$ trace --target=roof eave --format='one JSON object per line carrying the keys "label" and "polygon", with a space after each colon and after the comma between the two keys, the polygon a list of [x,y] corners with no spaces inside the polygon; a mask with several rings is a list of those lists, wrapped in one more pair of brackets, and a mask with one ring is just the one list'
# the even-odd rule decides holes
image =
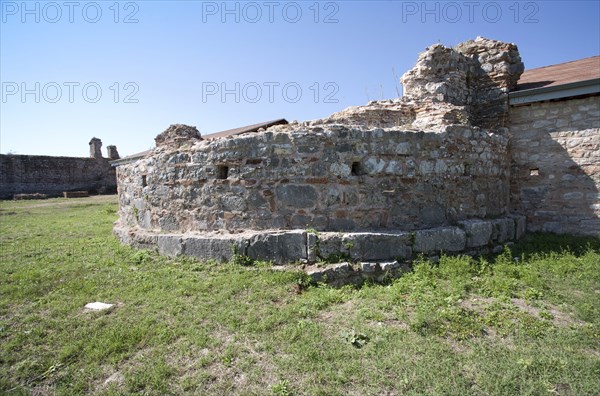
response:
{"label": "roof eave", "polygon": [[519,105],[550,100],[600,93],[600,78],[595,78],[593,79],[580,81],[564,84],[518,91],[509,92],[509,104],[514,106]]}
{"label": "roof eave", "polygon": [[128,157],[111,161],[109,162],[112,167],[116,167],[122,165],[131,163],[143,158],[145,156],[141,155],[143,156],[132,157]]}

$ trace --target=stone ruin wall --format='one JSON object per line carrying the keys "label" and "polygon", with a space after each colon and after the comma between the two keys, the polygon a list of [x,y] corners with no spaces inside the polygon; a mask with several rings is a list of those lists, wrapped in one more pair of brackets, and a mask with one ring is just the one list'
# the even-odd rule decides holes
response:
{"label": "stone ruin wall", "polygon": [[507,139],[470,127],[452,127],[442,133],[415,132],[392,129],[374,129],[364,130],[343,126],[296,126],[271,127],[268,131],[214,141],[201,141],[178,148],[167,146],[160,148],[151,156],[128,166],[119,167],[118,179],[120,187],[121,223],[130,227],[171,232],[208,231],[240,232],[248,230],[299,229],[313,228],[320,231],[395,230],[412,230],[454,224],[458,221],[473,218],[494,218],[507,214],[509,193]]}
{"label": "stone ruin wall", "polygon": [[117,189],[116,172],[107,159],[96,153],[100,148],[101,144],[99,138],[90,142],[90,152],[100,156],[95,158],[65,157],[26,155],[0,155],[0,199],[12,199],[15,194],[44,194],[49,197],[55,197],[62,196],[64,191],[73,191],[82,190],[98,194],[115,194]]}
{"label": "stone ruin wall", "polygon": [[[253,133],[205,141],[194,127],[174,124],[156,138],[157,147],[144,159],[118,168],[120,215],[114,231],[122,241],[139,247],[156,248],[163,254],[174,256],[185,254],[204,259],[228,260],[235,251],[248,257],[281,263],[296,261],[314,262],[339,257],[354,261],[408,260],[416,254],[434,255],[443,252],[485,252],[497,245],[521,237],[525,229],[524,217],[510,214],[510,160],[507,129],[508,91],[514,87],[524,68],[515,45],[478,38],[451,49],[436,44],[420,55],[417,65],[401,78],[406,91],[404,98],[372,102],[365,106],[352,107],[323,119],[274,127]],[[400,267],[393,263],[365,265],[364,273],[377,269]]]}
{"label": "stone ruin wall", "polygon": [[274,126],[267,131],[205,142],[193,127],[173,126],[157,137],[157,147],[151,155],[133,164],[120,167],[118,176],[120,189],[121,226],[170,232],[211,231],[237,232],[251,230],[310,228],[329,231],[377,230],[382,229],[409,230],[452,224],[470,218],[492,218],[508,214],[509,194],[509,166],[505,122],[508,109],[507,93],[516,83],[524,68],[515,45],[477,37],[452,49],[436,44],[420,55],[416,66],[402,77],[406,97],[347,109],[325,119],[284,126]]}
{"label": "stone ruin wall", "polygon": [[60,197],[64,191],[86,190],[92,193],[103,194],[115,193],[117,188],[115,169],[109,163],[106,159],[20,155],[0,155],[0,199],[12,199],[15,194],[33,194],[38,193],[45,194],[50,197]]}
{"label": "stone ruin wall", "polygon": [[596,95],[591,97],[533,104],[513,107],[511,111],[511,154],[512,158],[511,179],[511,195],[512,207],[515,212],[527,215],[527,223],[528,231],[537,231],[589,235],[596,236],[600,234],[600,96]]}
{"label": "stone ruin wall", "polygon": [[371,260],[408,259],[418,253],[479,252],[521,236],[525,230],[525,214],[529,230],[596,235],[600,232],[599,186],[600,117],[598,96],[509,108],[507,93],[515,87],[524,68],[515,45],[479,38],[450,49],[436,44],[420,55],[416,66],[402,77],[405,97],[353,107],[319,120],[272,127],[265,131],[204,142],[195,128],[175,125],[157,137],[157,148],[150,155],[136,163],[119,168],[121,217],[114,230],[124,242],[154,248],[167,255],[189,254],[201,258],[230,259],[232,243],[241,253],[278,262],[305,260],[309,262],[341,254],[350,260]]}

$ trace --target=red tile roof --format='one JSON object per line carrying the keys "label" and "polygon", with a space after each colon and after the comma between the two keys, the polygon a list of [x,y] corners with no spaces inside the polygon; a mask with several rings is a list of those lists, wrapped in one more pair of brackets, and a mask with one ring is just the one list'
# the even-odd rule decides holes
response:
{"label": "red tile roof", "polygon": [[553,65],[527,70],[523,73],[518,82],[516,91],[553,86],[600,78],[600,56],[595,56],[574,61]]}

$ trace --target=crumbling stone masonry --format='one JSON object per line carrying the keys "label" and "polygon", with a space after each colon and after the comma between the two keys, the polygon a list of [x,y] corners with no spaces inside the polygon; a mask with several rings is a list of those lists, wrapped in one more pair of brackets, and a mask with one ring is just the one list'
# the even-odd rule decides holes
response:
{"label": "crumbling stone masonry", "polygon": [[380,277],[383,270],[401,270],[402,263],[419,254],[434,256],[443,252],[475,254],[492,250],[504,243],[520,238],[526,230],[525,215],[511,199],[511,163],[508,92],[514,88],[524,68],[515,45],[477,37],[452,49],[436,44],[420,55],[416,66],[402,77],[406,95],[399,99],[371,102],[366,106],[352,107],[324,119],[274,126],[262,131],[205,141],[195,127],[174,124],[156,138],[156,148],[140,161],[118,167],[120,211],[114,230],[123,242],[145,248],[156,248],[163,254],[173,256],[184,254],[204,259],[228,260],[235,253],[280,264],[288,262],[348,261],[362,263],[355,270],[341,265],[336,272]]}
{"label": "crumbling stone masonry", "polygon": [[[505,216],[509,204],[507,138],[489,134],[467,126],[448,127],[444,133],[411,132],[379,128],[367,130],[340,125],[324,128],[319,125],[295,126],[289,129],[283,128],[212,142],[193,138],[173,151],[174,145],[160,142],[152,159],[139,161],[133,173],[119,171],[122,211],[121,222],[144,229],[172,232],[214,231],[219,230],[235,233],[250,230],[313,228],[322,231],[346,231],[386,229],[411,230],[454,224],[459,220]],[[169,132],[191,129],[183,126],[173,126]]]}

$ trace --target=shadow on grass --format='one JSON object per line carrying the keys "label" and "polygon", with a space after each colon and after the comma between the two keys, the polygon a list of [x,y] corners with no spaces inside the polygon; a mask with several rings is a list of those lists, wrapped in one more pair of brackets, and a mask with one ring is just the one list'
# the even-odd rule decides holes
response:
{"label": "shadow on grass", "polygon": [[548,233],[533,233],[525,236],[521,241],[510,247],[512,253],[516,256],[526,255],[524,257],[529,257],[533,255],[541,255],[555,253],[569,252],[576,256],[580,256],[591,250],[600,252],[600,237],[586,237],[567,235],[563,235]]}

